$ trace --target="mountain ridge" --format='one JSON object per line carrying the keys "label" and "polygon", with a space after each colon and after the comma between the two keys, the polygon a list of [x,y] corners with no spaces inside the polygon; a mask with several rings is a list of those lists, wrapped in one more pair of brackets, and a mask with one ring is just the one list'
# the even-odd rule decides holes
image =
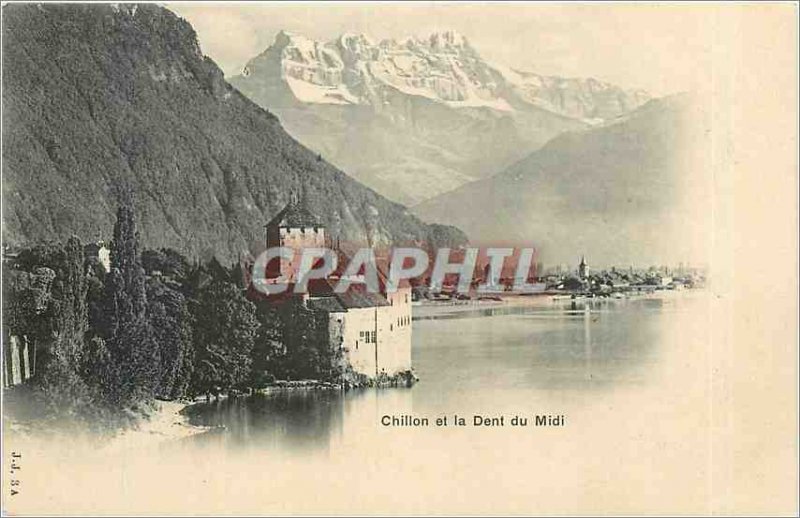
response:
{"label": "mountain ridge", "polygon": [[581,131],[562,133],[538,150],[494,176],[467,184],[412,208],[423,219],[437,218],[463,229],[474,242],[485,243],[495,241],[527,243],[538,248],[543,262],[574,262],[584,253],[593,261],[609,265],[647,265],[669,260],[702,262],[706,257],[708,218],[705,201],[710,191],[708,145],[710,134],[709,116],[702,100],[691,94],[679,94],[649,101],[638,109],[605,124]]}
{"label": "mountain ridge", "polygon": [[[521,107],[526,103],[572,118],[591,123],[629,111],[650,99],[650,95],[642,89],[626,89],[592,78],[546,76],[490,62],[482,58],[466,37],[453,30],[434,32],[426,37],[412,36],[399,39],[383,39],[379,41],[363,33],[346,33],[327,41],[317,41],[299,33],[282,30],[277,33],[273,44],[245,65],[241,76],[248,77],[279,54],[282,68],[282,79],[299,81],[331,89],[313,94],[301,91],[297,82],[288,84],[294,95],[303,102],[330,104],[372,104],[379,110],[380,102],[376,86],[390,86],[410,94],[441,101],[454,107],[484,107],[505,111]],[[599,93],[602,98],[591,98]]]}

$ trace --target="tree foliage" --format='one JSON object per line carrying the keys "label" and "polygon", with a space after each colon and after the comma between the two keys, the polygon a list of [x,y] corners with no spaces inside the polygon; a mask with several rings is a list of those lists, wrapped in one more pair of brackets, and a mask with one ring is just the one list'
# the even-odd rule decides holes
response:
{"label": "tree foliage", "polygon": [[166,283],[159,279],[152,279],[147,283],[148,319],[152,332],[152,336],[158,348],[159,364],[157,395],[164,398],[176,398],[184,395],[188,388],[193,366],[194,351],[192,345],[193,325],[188,303],[186,299],[176,286]]}
{"label": "tree foliage", "polygon": [[106,392],[107,399],[120,406],[128,405],[138,400],[149,400],[158,390],[160,367],[159,348],[155,342],[147,315],[147,302],[145,284],[145,275],[138,252],[138,237],[132,203],[124,199],[118,210],[111,247],[111,271],[106,277],[103,316],[98,335],[105,341],[109,361],[105,367],[103,388]]}
{"label": "tree foliage", "polygon": [[227,268],[214,258],[204,264],[192,264],[172,249],[148,250],[140,254],[133,204],[123,196],[111,240],[111,268],[108,273],[91,257],[86,257],[78,238],[70,238],[65,244],[47,243],[23,250],[13,264],[4,263],[3,306],[5,321],[4,332],[21,337],[32,343],[37,355],[37,373],[28,385],[49,416],[88,420],[111,417],[121,424],[139,407],[155,398],[174,398],[264,386],[278,378],[333,381],[341,377],[342,353],[329,345],[327,314],[310,310],[299,298],[289,298],[280,304],[251,303],[241,285],[242,267]]}
{"label": "tree foliage", "polygon": [[146,274],[151,275],[158,273],[180,280],[185,278],[190,270],[190,266],[186,258],[172,248],[162,248],[157,250],[147,249],[142,252],[141,261]]}
{"label": "tree foliage", "polygon": [[341,352],[338,348],[331,347],[328,338],[328,317],[326,313],[312,311],[306,307],[301,299],[291,298],[276,308],[280,325],[281,341],[285,347],[284,355],[276,362],[281,374],[292,379],[313,379],[327,381],[335,381],[340,374]]}
{"label": "tree foliage", "polygon": [[197,301],[193,304],[195,327],[194,333],[195,353],[195,366],[192,381],[192,390],[197,393],[215,393],[240,387],[249,379],[252,360],[251,355],[255,339],[258,333],[258,324],[253,303],[246,299],[243,292],[235,284],[223,279],[215,279],[200,289]]}
{"label": "tree foliage", "polygon": [[15,305],[22,306],[16,314],[17,319],[12,330],[35,340],[38,369],[34,391],[35,396],[49,410],[48,414],[55,418],[83,418],[93,412],[94,395],[82,375],[85,361],[84,335],[88,328],[86,299],[87,283],[84,275],[83,250],[79,240],[73,236],[63,245],[43,245],[25,259],[37,263],[28,275],[28,284],[18,296],[34,296],[32,300],[16,299]]}

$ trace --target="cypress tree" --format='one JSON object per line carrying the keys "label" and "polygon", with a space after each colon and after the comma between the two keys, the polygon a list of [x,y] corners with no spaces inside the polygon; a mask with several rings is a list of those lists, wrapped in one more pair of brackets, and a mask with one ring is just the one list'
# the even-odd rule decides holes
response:
{"label": "cypress tree", "polygon": [[138,238],[133,207],[125,203],[118,208],[113,238],[111,245],[111,259],[112,275],[117,277],[112,283],[107,283],[108,295],[113,298],[112,311],[109,315],[109,330],[116,331],[120,325],[125,325],[145,319],[147,305],[146,300],[145,275],[138,252]]}
{"label": "cypress tree", "polygon": [[118,209],[111,247],[111,272],[106,278],[104,322],[101,334],[105,340],[110,355],[107,394],[112,404],[125,405],[152,398],[158,385],[159,355],[147,318],[147,307],[145,275],[138,252],[138,235],[136,228],[134,211],[130,198],[126,196]]}

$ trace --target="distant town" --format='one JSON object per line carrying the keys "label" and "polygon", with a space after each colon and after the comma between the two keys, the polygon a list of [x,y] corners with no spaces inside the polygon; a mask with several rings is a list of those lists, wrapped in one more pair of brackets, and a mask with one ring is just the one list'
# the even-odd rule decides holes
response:
{"label": "distant town", "polygon": [[[571,268],[567,265],[559,265],[545,268],[541,263],[536,263],[535,274],[525,281],[532,287],[522,292],[515,292],[512,288],[523,280],[508,276],[501,277],[493,294],[479,293],[475,291],[468,294],[456,293],[455,283],[446,283],[436,290],[422,285],[415,287],[412,293],[414,301],[485,300],[499,301],[502,297],[517,296],[545,295],[577,297],[620,298],[630,295],[666,290],[676,290],[702,288],[706,281],[706,272],[704,268],[688,266],[681,264],[676,267],[662,266],[637,267],[631,266],[592,270],[585,255]],[[485,277],[473,280],[474,287],[485,281]]]}

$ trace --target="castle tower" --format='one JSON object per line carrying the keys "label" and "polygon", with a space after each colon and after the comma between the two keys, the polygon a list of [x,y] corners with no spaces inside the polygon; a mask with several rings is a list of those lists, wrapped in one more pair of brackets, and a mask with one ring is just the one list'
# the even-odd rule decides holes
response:
{"label": "castle tower", "polygon": [[265,226],[266,248],[283,247],[294,249],[295,259],[289,262],[282,262],[279,268],[268,268],[267,277],[277,277],[281,275],[287,278],[293,278],[299,264],[299,252],[304,248],[322,248],[326,246],[326,237],[325,228],[321,222],[305,205],[294,198],[273,218]]}

